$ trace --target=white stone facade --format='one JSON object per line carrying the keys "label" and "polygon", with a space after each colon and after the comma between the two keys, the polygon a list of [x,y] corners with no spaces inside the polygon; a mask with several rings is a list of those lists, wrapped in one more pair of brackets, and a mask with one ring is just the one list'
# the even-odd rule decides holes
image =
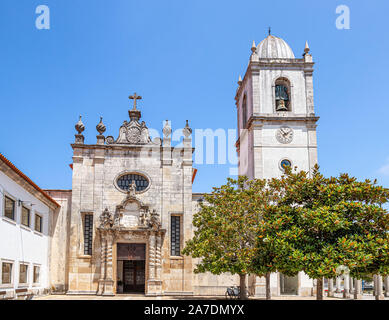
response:
{"label": "white stone facade", "polygon": [[[48,190],[46,196],[8,173],[0,172],[0,191],[15,198],[34,203],[30,213],[39,212],[43,218],[43,230],[39,233],[20,225],[20,206],[16,207],[16,220],[11,222],[1,214],[0,233],[3,244],[0,248],[0,260],[14,262],[13,281],[8,287],[0,283],[0,291],[4,288],[13,289],[20,286],[17,280],[19,262],[28,262],[31,280],[33,265],[40,265],[40,284],[29,282],[24,285],[30,289],[45,289],[70,294],[113,295],[134,290],[143,292],[148,296],[171,295],[224,295],[228,286],[239,285],[239,277],[235,275],[194,274],[193,270],[198,260],[177,253],[193,235],[192,217],[199,207],[198,200],[204,195],[191,193],[193,179],[191,130],[187,122],[183,132],[183,140],[181,146],[171,146],[171,127],[167,122],[163,129],[163,139],[150,139],[147,126],[141,119],[141,113],[136,107],[136,101],[141,98],[135,94],[129,98],[135,100],[133,109],[129,111],[130,121],[124,121],[116,138],[104,135],[106,129],[102,121],[96,126],[98,134],[95,141],[86,143],[82,134],[85,128],[81,119],[76,125],[77,133],[73,145],[72,190]],[[253,46],[249,64],[244,77],[239,83],[236,98],[239,137],[237,144],[239,159],[239,174],[254,178],[273,178],[282,174],[285,163],[310,172],[317,161],[316,125],[318,118],[314,113],[313,94],[313,62],[307,45],[302,59],[296,59],[292,50],[282,39],[270,35],[257,47]],[[314,293],[314,282],[301,272],[291,279],[279,273],[270,274],[271,294],[310,295]],[[265,296],[265,279],[250,275],[246,280],[250,293],[257,296]],[[4,196],[0,202],[2,209]]]}
{"label": "white stone facade", "polygon": [[[257,46],[253,46],[249,64],[243,79],[239,84],[235,99],[237,108],[239,136],[237,147],[239,158],[239,175],[246,175],[250,178],[266,178],[280,177],[284,171],[282,165],[287,163],[293,167],[310,172],[317,161],[316,123],[319,118],[314,114],[313,81],[313,60],[307,44],[302,59],[296,59],[291,48],[281,39],[270,35]],[[297,277],[289,278],[279,274],[271,274],[271,290],[274,295],[286,294],[311,295],[313,291],[313,281],[304,274],[300,273]],[[252,277],[249,282],[253,292],[257,295],[265,295],[265,280]],[[277,94],[277,86],[284,88],[287,93],[287,97],[280,98]],[[284,99],[283,103],[288,107],[281,107],[278,101]]]}

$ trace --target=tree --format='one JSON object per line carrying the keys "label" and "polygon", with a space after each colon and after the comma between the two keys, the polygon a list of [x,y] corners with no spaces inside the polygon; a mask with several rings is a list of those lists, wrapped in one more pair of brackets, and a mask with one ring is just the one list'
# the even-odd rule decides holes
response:
{"label": "tree", "polygon": [[[253,268],[254,257],[258,256],[256,242],[261,211],[267,200],[266,180],[256,181],[256,188],[250,188],[251,182],[247,178],[242,176],[235,180],[229,178],[226,185],[213,189],[212,193],[204,196],[204,201],[200,206],[200,210],[193,217],[193,224],[195,228],[194,237],[186,243],[183,253],[201,259],[193,272],[200,273],[208,271],[217,275],[224,273],[238,274],[240,278],[241,299],[247,299],[246,276],[250,273],[256,272],[258,268]],[[260,269],[266,273],[266,269]]]}
{"label": "tree", "polygon": [[379,272],[383,274],[388,274],[388,245],[389,215],[381,206],[389,200],[389,190],[379,186],[368,180],[360,182],[346,174],[342,174],[335,178],[325,178],[316,166],[311,176],[306,172],[293,172],[289,169],[280,179],[273,179],[269,180],[268,186],[272,193],[277,195],[271,205],[265,207],[258,235],[258,248],[267,246],[273,250],[273,262],[277,270],[287,275],[294,275],[303,270],[311,278],[317,280],[317,299],[322,300],[323,277],[335,278],[337,267],[344,265],[349,268],[351,276],[359,278],[368,274]]}

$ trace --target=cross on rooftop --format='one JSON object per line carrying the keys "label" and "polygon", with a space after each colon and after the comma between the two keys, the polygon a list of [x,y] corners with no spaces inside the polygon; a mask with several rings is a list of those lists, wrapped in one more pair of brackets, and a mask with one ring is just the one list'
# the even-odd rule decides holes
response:
{"label": "cross on rooftop", "polygon": [[142,99],[142,97],[137,95],[136,92],[134,94],[129,96],[129,99],[135,100],[133,102],[133,110],[136,110],[137,103],[137,99],[138,100]]}

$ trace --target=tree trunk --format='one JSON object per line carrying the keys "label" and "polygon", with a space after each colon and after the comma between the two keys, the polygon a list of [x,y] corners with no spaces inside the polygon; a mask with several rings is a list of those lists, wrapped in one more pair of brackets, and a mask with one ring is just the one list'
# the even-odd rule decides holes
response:
{"label": "tree trunk", "polygon": [[267,273],[266,276],[266,300],[271,300],[271,295],[270,280],[270,273]]}
{"label": "tree trunk", "polygon": [[317,300],[323,300],[323,278],[319,278],[318,280],[317,278],[317,289],[316,287],[317,293]]}
{"label": "tree trunk", "polygon": [[241,274],[239,275],[240,279],[240,299],[243,300],[247,300],[248,298],[248,296],[246,284],[246,274]]}

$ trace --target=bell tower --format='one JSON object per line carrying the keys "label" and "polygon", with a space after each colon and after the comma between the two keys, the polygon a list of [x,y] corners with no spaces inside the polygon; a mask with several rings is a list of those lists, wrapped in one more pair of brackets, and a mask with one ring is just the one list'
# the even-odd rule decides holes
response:
{"label": "bell tower", "polygon": [[239,175],[246,175],[250,178],[269,178],[281,176],[286,166],[297,166],[299,170],[311,171],[317,160],[316,122],[320,119],[314,113],[313,82],[313,70],[314,62],[307,42],[301,59],[296,59],[291,48],[283,39],[273,36],[269,31],[269,36],[257,45],[253,42],[249,64],[243,79],[239,76],[238,87],[235,98],[237,110],[238,130],[238,140],[236,144],[239,158]]}

